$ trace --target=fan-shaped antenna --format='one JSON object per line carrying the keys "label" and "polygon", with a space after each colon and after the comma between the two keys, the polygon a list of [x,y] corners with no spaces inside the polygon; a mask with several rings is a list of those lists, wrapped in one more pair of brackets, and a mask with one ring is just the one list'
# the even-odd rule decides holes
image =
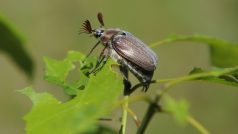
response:
{"label": "fan-shaped antenna", "polygon": [[84,21],[84,22],[80,31],[79,30],[79,34],[86,33],[87,34],[91,34],[93,31],[89,20],[88,20]]}
{"label": "fan-shaped antenna", "polygon": [[99,12],[97,16],[99,21],[101,25],[100,27],[103,27],[104,25],[103,16],[101,12]]}

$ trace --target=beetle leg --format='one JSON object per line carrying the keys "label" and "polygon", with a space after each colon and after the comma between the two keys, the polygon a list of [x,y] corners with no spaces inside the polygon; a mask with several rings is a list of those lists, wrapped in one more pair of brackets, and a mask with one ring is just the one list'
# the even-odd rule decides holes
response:
{"label": "beetle leg", "polygon": [[150,85],[152,76],[153,76],[154,71],[145,71],[143,72],[144,76],[142,78],[142,83],[143,87],[142,90],[146,92],[148,89]]}
{"label": "beetle leg", "polygon": [[[134,65],[129,62],[125,60],[122,60],[122,64],[127,67],[128,67],[128,68],[136,77],[140,82],[142,86],[142,91],[146,91],[145,92],[148,90],[151,80],[151,79],[153,75],[153,71],[138,71],[140,70],[136,69],[136,66],[132,66]],[[131,93],[135,90],[136,90],[138,84],[133,87],[131,89],[130,93]]]}
{"label": "beetle leg", "polygon": [[121,65],[120,68],[121,73],[122,71],[123,77],[124,91],[124,95],[128,95],[132,92],[130,92],[131,87],[131,83],[128,79],[128,70],[125,66]]}
{"label": "beetle leg", "polygon": [[136,71],[136,73],[144,74],[141,76],[143,77],[138,77],[137,75],[137,77],[140,81],[142,85],[142,91],[146,92],[148,89],[150,85],[152,76],[153,76],[153,71],[149,71],[143,72]]}
{"label": "beetle leg", "polygon": [[107,61],[109,57],[109,53],[108,48],[109,47],[105,46],[101,53],[100,54],[100,55],[97,62],[95,67],[90,73],[96,74],[97,72],[101,70],[106,63],[106,61]]}
{"label": "beetle leg", "polygon": [[102,68],[100,66],[103,61],[105,58],[104,54],[103,56],[101,56],[100,60],[99,58],[95,67],[90,73],[91,75],[91,73],[96,74],[99,70],[99,68]]}
{"label": "beetle leg", "polygon": [[86,57],[88,57],[93,51],[100,43],[100,41],[98,41],[93,47],[87,55]]}
{"label": "beetle leg", "polygon": [[95,72],[95,70],[99,67],[103,60],[105,56],[104,57],[104,52],[106,48],[105,46],[104,48],[100,54],[100,55],[97,60],[97,62],[94,68],[90,73],[90,74]]}
{"label": "beetle leg", "polygon": [[91,72],[95,74],[103,68],[109,58],[109,56],[105,55],[104,55],[102,60],[100,64],[101,65],[96,68],[93,70],[95,71]]}

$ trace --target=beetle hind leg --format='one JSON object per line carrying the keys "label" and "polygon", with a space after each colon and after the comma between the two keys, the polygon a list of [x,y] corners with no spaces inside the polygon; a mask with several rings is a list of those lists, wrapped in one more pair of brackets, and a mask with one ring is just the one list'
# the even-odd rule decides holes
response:
{"label": "beetle hind leg", "polygon": [[122,71],[123,77],[124,91],[124,95],[129,95],[131,92],[131,83],[128,78],[128,69],[124,66],[121,65],[120,68],[121,73]]}
{"label": "beetle hind leg", "polygon": [[143,88],[142,86],[142,91],[146,92],[147,91],[149,87],[151,82],[151,78],[147,79],[147,80],[142,82]]}
{"label": "beetle hind leg", "polygon": [[136,69],[133,73],[133,69],[132,72],[140,82],[140,85],[142,85],[142,91],[146,92],[148,89],[150,85],[151,81],[151,80],[153,76],[154,71],[141,71],[143,70],[137,71]]}
{"label": "beetle hind leg", "polygon": [[131,88],[129,92],[131,93],[137,89],[138,88],[142,86],[142,91],[146,92],[148,89],[150,85],[151,81],[154,71],[148,71],[144,70],[133,64],[132,63],[125,60],[122,60],[121,64],[122,62],[122,66],[123,65],[129,69],[132,74],[134,74],[134,75],[140,82],[141,83],[137,84]]}
{"label": "beetle hind leg", "polygon": [[148,89],[151,83],[152,78],[154,73],[154,71],[143,71],[143,72],[145,76],[145,82],[142,83],[144,83],[144,87],[143,91],[145,91],[145,93]]}

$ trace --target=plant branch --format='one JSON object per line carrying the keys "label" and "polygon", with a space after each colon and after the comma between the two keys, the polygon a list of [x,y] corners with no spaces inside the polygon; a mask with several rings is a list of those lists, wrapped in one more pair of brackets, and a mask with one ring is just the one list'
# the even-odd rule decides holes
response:
{"label": "plant branch", "polygon": [[[236,67],[230,68],[226,68],[221,71],[215,71],[205,72],[183,76],[175,78],[165,79],[157,80],[153,80],[149,83],[154,84],[165,84],[163,88],[160,90],[162,91],[160,96],[163,96],[164,93],[168,92],[171,87],[182,82],[194,80],[199,80],[200,78],[209,77],[218,77],[228,73],[230,73],[234,71],[238,70],[238,66]],[[135,91],[137,89],[142,86],[144,86],[140,83],[138,84],[133,87],[132,86],[131,92]]]}
{"label": "plant branch", "polygon": [[[195,74],[190,75],[186,76],[180,77],[173,79],[155,80],[151,81],[151,83],[166,83],[164,87],[161,90],[162,92],[156,95],[156,97],[154,101],[150,102],[150,104],[139,128],[137,132],[137,134],[143,134],[152,118],[157,111],[161,112],[162,111],[160,106],[158,104],[159,101],[166,92],[168,92],[171,87],[179,83],[186,81],[192,80],[196,80],[200,78],[207,77],[215,76],[217,77],[230,72],[237,70],[238,67],[234,68],[229,68],[219,72],[215,71],[208,72]],[[194,120],[191,119],[193,118],[189,118],[189,123],[196,127],[199,130],[207,130],[205,129],[200,129],[205,127],[200,127],[203,125],[198,125],[199,123]],[[141,86],[139,83],[138,85],[134,86],[137,88]]]}
{"label": "plant branch", "polygon": [[[137,134],[144,134],[145,131],[148,125],[152,118],[156,113],[161,112],[171,114],[170,112],[167,112],[162,109],[160,105],[158,105],[158,103],[160,100],[161,99],[159,95],[156,95],[156,97],[153,102],[150,102],[150,104],[144,117],[142,121],[141,125],[137,131]],[[210,134],[208,130],[200,123],[195,119],[192,116],[188,115],[187,118],[187,122],[195,128],[202,134]]]}
{"label": "plant branch", "polygon": [[170,43],[181,41],[191,41],[201,43],[205,43],[211,46],[213,45],[214,46],[218,44],[224,44],[237,45],[237,44],[220,39],[212,37],[205,36],[203,35],[196,34],[192,35],[173,35],[168,37],[164,39],[151,44],[150,46],[151,48],[154,47],[160,46],[165,44]]}
{"label": "plant branch", "polygon": [[[224,69],[221,71],[217,71],[205,72],[194,74],[189,75],[171,79],[153,80],[152,79],[151,83],[163,84],[162,83],[166,84],[161,88],[161,92],[157,94],[155,99],[153,100],[155,101],[149,101],[150,104],[140,126],[137,131],[137,134],[143,134],[152,118],[156,112],[161,112],[162,110],[160,106],[161,105],[158,105],[159,100],[161,99],[164,94],[168,92],[171,87],[175,85],[185,81],[198,80],[201,78],[208,77],[218,77],[225,74],[232,72],[238,69],[238,67],[233,67],[235,68],[228,68]],[[192,118],[190,117],[187,119],[189,119],[188,122],[192,125],[196,127],[199,131],[208,132],[202,125]],[[142,86],[141,82],[132,88],[132,92],[138,88]],[[208,133],[203,133],[206,134]]]}
{"label": "plant branch", "polygon": [[128,102],[129,96],[125,95],[127,96],[124,96],[124,100],[125,100],[123,104],[123,111],[122,116],[121,127],[119,133],[122,134],[126,134],[126,130],[127,118],[127,112],[129,101]]}
{"label": "plant branch", "polygon": [[188,123],[189,123],[199,131],[202,133],[200,134],[210,134],[208,130],[197,121],[191,116],[188,116],[187,119]]}
{"label": "plant branch", "polygon": [[[171,87],[182,82],[194,80],[199,80],[200,78],[209,77],[218,77],[228,73],[230,73],[234,71],[238,70],[238,67],[234,67],[232,68],[228,68],[224,69],[221,71],[215,71],[205,72],[194,74],[189,75],[180,77],[173,79],[169,79],[167,83],[166,83],[164,88],[161,91],[160,95],[161,97],[167,92],[171,89]],[[159,83],[160,81],[156,81],[157,84],[157,82]]]}
{"label": "plant branch", "polygon": [[160,99],[159,96],[156,96],[156,97],[153,102],[151,102],[143,119],[141,125],[138,129],[136,134],[144,134],[145,131],[149,123],[156,112],[160,112],[161,111],[161,107],[157,104]]}
{"label": "plant branch", "polygon": [[139,128],[141,124],[141,122],[138,118],[134,111],[128,107],[127,110],[127,111],[132,117],[137,127]]}

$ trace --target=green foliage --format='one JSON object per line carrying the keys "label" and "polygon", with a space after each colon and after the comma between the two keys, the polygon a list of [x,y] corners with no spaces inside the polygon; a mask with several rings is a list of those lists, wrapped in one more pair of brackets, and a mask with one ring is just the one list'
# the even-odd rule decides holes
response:
{"label": "green foliage", "polygon": [[[33,109],[24,118],[26,122],[26,129],[28,134],[40,134],[44,133],[57,134],[85,133],[86,134],[113,134],[117,132],[97,124],[97,119],[98,119],[112,110],[114,106],[122,103],[117,100],[123,89],[122,80],[117,74],[112,71],[111,66],[114,62],[110,61],[95,75],[90,75],[89,73],[95,65],[96,61],[96,57],[90,57],[86,58],[81,52],[70,51],[64,60],[57,60],[50,58],[44,57],[46,73],[44,79],[63,88],[66,93],[74,98],[67,102],[63,103],[58,100],[52,95],[48,93],[37,93],[30,87],[21,90],[21,92],[29,97],[33,103]],[[203,126],[190,116],[188,110],[189,106],[188,102],[184,100],[176,101],[173,98],[166,95],[162,97],[174,85],[187,81],[192,81],[197,80],[222,84],[238,87],[238,63],[236,59],[238,58],[238,50],[237,45],[222,40],[199,35],[195,35],[193,36],[173,36],[159,42],[151,46],[156,46],[166,43],[178,41],[187,41],[198,42],[208,44],[211,49],[211,59],[214,66],[221,67],[230,67],[228,68],[214,68],[209,71],[204,70],[200,68],[195,68],[187,75],[182,77],[167,79],[156,80],[155,83],[164,84],[161,88],[160,93],[156,94],[156,98],[165,98],[162,107],[157,106],[159,112],[163,112],[170,113],[179,123],[183,124],[188,123],[192,125],[202,133],[209,133]],[[77,69],[79,75],[74,81],[70,80],[70,73],[74,72]],[[122,122],[125,131],[126,118],[124,115]],[[150,119],[145,119],[146,123],[142,123],[142,126],[146,126]],[[123,110],[126,114],[129,108],[126,105]],[[160,99],[156,100],[156,102],[151,102],[156,105]],[[79,63],[80,67],[76,67]],[[152,117],[152,115],[144,117]],[[137,129],[141,131],[145,129]],[[128,99],[128,104],[130,99]]]}
{"label": "green foliage", "polygon": [[189,75],[184,76],[176,78],[170,79],[158,80],[157,83],[166,83],[165,85],[166,90],[164,90],[163,89],[162,94],[167,93],[170,88],[168,87],[170,87],[183,82],[188,81],[200,80],[201,81],[212,82],[221,84],[225,84],[231,86],[236,86],[237,88],[238,80],[237,82],[238,67],[235,67],[231,68],[223,68],[217,69],[219,68],[214,69],[211,71],[204,71],[203,69],[199,68],[194,68],[189,74]]}
{"label": "green foliage", "polygon": [[[46,80],[63,88],[65,92],[69,95],[77,95],[79,89],[84,89],[86,84],[87,84],[89,77],[88,79],[89,74],[88,72],[93,68],[95,63],[96,63],[96,58],[94,57],[89,57],[85,60],[84,61],[85,57],[82,53],[74,51],[69,51],[67,56],[65,59],[61,60],[57,60],[46,57],[45,56],[44,61],[46,65],[46,72],[44,78]],[[78,69],[80,80],[79,78],[72,82],[71,83],[68,79],[68,77],[70,77],[69,73],[77,68],[76,63],[78,63],[80,64],[80,68]]]}
{"label": "green foliage", "polygon": [[200,68],[195,68],[186,76],[170,79],[158,80],[157,83],[165,83],[165,85],[161,90],[160,88],[161,92],[159,95],[161,97],[165,95],[165,102],[162,108],[163,113],[164,112],[169,113],[181,124],[189,123],[191,125],[203,134],[209,134],[209,131],[197,121],[189,115],[188,108],[189,107],[188,102],[184,100],[178,101],[176,101],[170,97],[169,98],[166,94],[169,90],[173,86],[186,81],[191,81],[198,80],[207,82],[211,82],[228,85],[231,86],[238,87],[237,74],[238,76],[238,67],[234,67],[232,68],[227,68],[221,69],[216,68],[211,71],[206,71]]}
{"label": "green foliage", "polygon": [[189,108],[189,103],[185,100],[176,101],[170,97],[168,96],[166,96],[164,105],[163,106],[165,111],[168,112],[174,116],[174,117],[179,123],[184,124],[187,122],[187,118],[189,114],[188,110]]}
{"label": "green foliage", "polygon": [[117,132],[111,129],[101,125],[98,125],[88,131],[83,134],[119,134]]}
{"label": "green foliage", "polygon": [[12,60],[30,77],[32,77],[33,73],[34,65],[33,67],[33,62],[31,58],[27,52],[24,47],[24,42],[21,36],[10,22],[8,22],[0,13],[0,51],[4,52],[11,57]]}
{"label": "green foliage", "polygon": [[[86,84],[84,90],[79,90],[78,95],[71,100],[67,102],[63,103],[58,100],[48,93],[37,93],[30,87],[21,90],[21,92],[29,97],[34,104],[32,110],[24,118],[26,122],[26,130],[28,134],[40,134],[44,133],[57,134],[63,134],[80,133],[84,132],[88,130],[96,123],[97,119],[109,112],[115,104],[118,97],[122,92],[123,87],[122,84],[122,79],[115,73],[111,70],[111,66],[112,62],[108,62],[105,66],[97,75],[90,75],[90,78]],[[53,81],[57,84],[65,80],[69,71],[72,70],[73,66],[70,62],[73,61],[77,56],[77,60],[83,58],[83,55],[77,52],[73,52],[71,51],[66,59],[59,61],[54,60],[47,58],[45,58],[47,68],[47,73],[46,78]],[[59,68],[55,71],[53,68],[57,67]],[[69,88],[75,88],[74,86]],[[67,85],[70,86],[70,84]]]}
{"label": "green foliage", "polygon": [[217,68],[212,70],[211,72],[206,71],[200,68],[195,68],[189,73],[190,75],[197,74],[212,74],[214,75],[207,76],[196,78],[194,79],[196,80],[200,80],[210,82],[218,83],[227,85],[234,86],[238,87],[238,67],[233,67],[235,68],[219,69]]}
{"label": "green foliage", "polygon": [[169,43],[181,41],[188,41],[202,43],[209,45],[210,49],[210,53],[211,61],[212,64],[218,67],[230,67],[237,66],[238,64],[238,44],[235,44],[224,40],[206,36],[200,35],[194,35],[190,36],[182,35],[174,35],[163,40],[151,45],[151,47],[153,47],[164,44]]}
{"label": "green foliage", "polygon": [[[72,83],[71,81],[71,83],[67,81],[67,77],[69,76],[70,71],[74,70],[76,67],[75,62],[82,62],[85,57],[84,55],[79,52],[69,51],[68,55],[65,59],[61,60],[57,60],[45,57],[44,60],[44,61],[46,65],[46,72],[44,77],[45,79],[46,80],[54,84],[58,85],[63,88],[65,92],[69,95],[77,95],[78,92],[80,88],[85,86],[88,80],[88,77],[87,77],[83,74],[81,70],[79,70],[80,78],[81,78],[80,81],[78,80]],[[84,63],[81,63],[81,67],[82,65]]]}

